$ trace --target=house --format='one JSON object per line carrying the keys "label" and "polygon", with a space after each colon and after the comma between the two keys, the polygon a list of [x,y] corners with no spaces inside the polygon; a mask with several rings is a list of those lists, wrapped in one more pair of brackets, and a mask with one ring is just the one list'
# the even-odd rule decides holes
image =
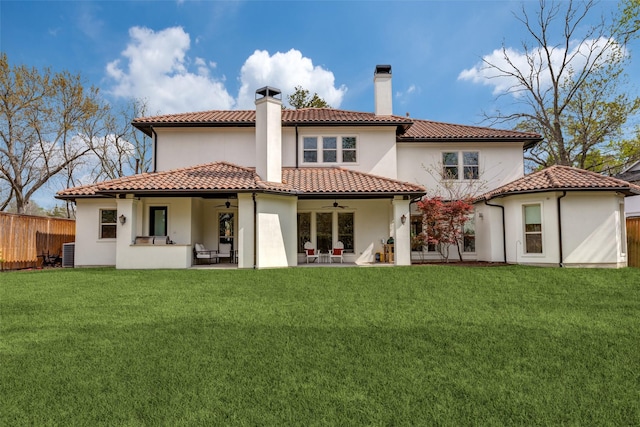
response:
{"label": "house", "polygon": [[[640,186],[640,161],[637,161],[628,167],[615,177],[629,182]],[[640,195],[634,195],[636,196],[628,197],[625,201],[625,212],[627,217],[640,217]]]}
{"label": "house", "polygon": [[588,171],[564,166],[552,166],[499,187],[478,197],[475,206],[476,221],[477,255],[479,260],[547,266],[623,267],[627,265],[627,241],[625,227],[625,197],[640,193],[640,187],[629,182]]}
{"label": "house", "polygon": [[[392,114],[391,66],[377,66],[374,75],[374,113],[329,109],[283,110],[280,90],[267,86],[256,91],[256,110],[244,111],[210,111],[137,118],[132,125],[153,139],[153,172],[59,191],[57,198],[76,201],[77,232],[75,262],[77,266],[114,265],[118,268],[188,268],[195,262],[193,252],[196,242],[215,251],[223,244],[230,245],[238,268],[288,267],[305,261],[304,246],[307,241],[323,254],[342,241],[345,263],[370,264],[391,247],[386,243],[393,239],[393,255],[382,258],[397,265],[410,265],[413,258],[438,258],[437,253],[411,246],[411,236],[421,231],[421,223],[415,203],[428,192],[462,191],[469,187],[486,191],[501,187],[524,176],[523,152],[541,140],[537,134],[434,122]],[[465,233],[465,259],[478,259],[472,221]]]}

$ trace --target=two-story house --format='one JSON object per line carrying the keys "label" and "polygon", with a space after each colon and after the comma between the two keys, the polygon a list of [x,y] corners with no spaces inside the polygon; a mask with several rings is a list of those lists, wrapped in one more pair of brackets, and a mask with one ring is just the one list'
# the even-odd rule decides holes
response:
{"label": "two-story house", "polygon": [[[114,265],[118,268],[187,268],[194,263],[193,251],[196,243],[215,251],[223,244],[233,249],[231,258],[241,268],[287,267],[305,261],[304,246],[307,242],[323,254],[340,242],[344,247],[344,261],[359,264],[374,263],[392,237],[394,244],[392,263],[406,266],[419,257],[438,258],[437,254],[411,245],[412,234],[419,233],[421,225],[415,203],[427,193],[445,195],[472,188],[478,193],[498,188],[524,176],[523,151],[541,141],[537,134],[434,122],[393,115],[392,106],[391,66],[377,66],[374,75],[374,113],[330,109],[282,109],[280,90],[269,87],[256,90],[256,109],[248,111],[210,111],[137,118],[132,124],[153,139],[153,172],[62,190],[56,197],[75,201],[77,209],[75,260],[77,266]],[[493,260],[478,255],[472,223],[467,231],[466,258]],[[501,253],[500,248],[489,253]]]}

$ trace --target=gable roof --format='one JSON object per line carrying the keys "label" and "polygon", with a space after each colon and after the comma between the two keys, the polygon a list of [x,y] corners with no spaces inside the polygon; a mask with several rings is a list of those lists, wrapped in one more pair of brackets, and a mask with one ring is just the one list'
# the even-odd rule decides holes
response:
{"label": "gable roof", "polygon": [[523,177],[480,196],[475,201],[489,200],[493,198],[517,194],[534,193],[549,191],[595,191],[602,190],[617,191],[627,195],[640,194],[640,186],[615,178],[601,175],[597,173],[581,169],[565,166],[555,165]]}
{"label": "gable roof", "polygon": [[[388,116],[362,112],[357,112],[327,108],[305,108],[296,110],[282,109],[282,127],[301,126],[397,126],[398,142],[466,142],[499,141],[524,143],[524,148],[530,148],[542,139],[539,134],[495,129],[484,127],[461,125],[430,121],[392,115]],[[256,110],[214,110],[200,112],[172,114],[133,119],[132,125],[151,137],[153,127],[255,127]]]}
{"label": "gable roof", "polygon": [[343,195],[353,197],[364,196],[368,197],[396,195],[420,196],[426,193],[425,187],[418,185],[337,167],[325,168],[283,168],[283,183],[278,183],[262,181],[253,168],[247,168],[225,162],[217,162],[160,172],[139,174],[94,184],[70,188],[56,193],[58,199],[71,199],[87,197],[98,197],[123,193],[131,193],[141,195],[201,196],[217,194],[222,195],[241,192],[272,192],[297,195],[302,198]]}
{"label": "gable roof", "polygon": [[637,161],[615,176],[617,178],[628,181],[632,183],[636,183],[640,184],[640,161]]}

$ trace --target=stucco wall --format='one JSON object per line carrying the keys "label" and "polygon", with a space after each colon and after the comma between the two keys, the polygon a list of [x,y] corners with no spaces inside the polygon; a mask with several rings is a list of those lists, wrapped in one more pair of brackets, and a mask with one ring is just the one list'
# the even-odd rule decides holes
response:
{"label": "stucco wall", "polygon": [[[570,192],[561,199],[562,229],[562,253],[564,266],[583,266],[618,267],[626,264],[626,256],[621,252],[623,235],[620,217],[622,198],[611,192]],[[558,199],[563,192],[548,192],[544,193],[517,195],[491,200],[491,204],[503,204],[505,208],[507,262],[511,263],[556,266],[560,265],[560,238],[558,222]],[[476,230],[478,259],[484,261],[502,261],[501,213],[500,209],[476,204]],[[524,213],[524,205],[540,204],[542,216],[542,240],[543,252],[539,254],[525,253]],[[478,219],[480,213],[484,216]]]}
{"label": "stucco wall", "polygon": [[114,266],[116,263],[116,239],[99,239],[100,223],[100,209],[117,209],[115,199],[77,199],[76,206],[76,229],[75,252],[75,266],[79,267],[86,266]]}
{"label": "stucco wall", "polygon": [[511,143],[457,143],[453,142],[448,144],[436,143],[401,143],[397,144],[398,179],[423,185],[427,188],[429,196],[439,194],[445,198],[449,194],[441,187],[439,175],[442,167],[442,152],[475,151],[479,152],[479,166],[480,178],[476,180],[466,180],[450,181],[460,188],[459,193],[473,193],[477,195],[493,189],[524,176],[524,165],[522,145]]}
{"label": "stucco wall", "polygon": [[255,128],[218,128],[214,130],[205,128],[157,128],[158,140],[156,157],[157,171],[161,171],[219,161],[224,161],[247,167],[255,167]]}
{"label": "stucco wall", "polygon": [[297,198],[290,196],[282,196],[259,194],[256,197],[257,206],[256,225],[257,241],[257,256],[256,267],[261,268],[284,267],[297,265],[297,254],[296,243],[297,239],[296,212]]}

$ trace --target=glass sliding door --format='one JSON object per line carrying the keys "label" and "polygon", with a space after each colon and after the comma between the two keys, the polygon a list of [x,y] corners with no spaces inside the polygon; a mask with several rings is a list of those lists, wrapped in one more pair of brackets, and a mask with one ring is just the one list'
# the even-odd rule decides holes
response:
{"label": "glass sliding door", "polygon": [[333,245],[332,234],[332,223],[333,213],[316,213],[316,239],[317,249],[323,252],[327,252],[332,249]]}

